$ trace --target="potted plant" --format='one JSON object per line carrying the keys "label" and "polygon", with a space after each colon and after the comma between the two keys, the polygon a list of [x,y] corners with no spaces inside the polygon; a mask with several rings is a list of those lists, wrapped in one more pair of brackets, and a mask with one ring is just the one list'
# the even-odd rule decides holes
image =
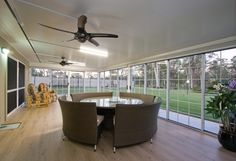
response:
{"label": "potted plant", "polygon": [[213,86],[213,88],[217,90],[217,95],[209,100],[208,102],[207,100],[207,106],[205,109],[208,113],[212,114],[212,115],[214,119],[219,119],[220,117],[220,129],[218,135],[218,139],[222,146],[232,151],[236,151],[236,91],[232,85],[226,86],[223,85],[219,83]]}

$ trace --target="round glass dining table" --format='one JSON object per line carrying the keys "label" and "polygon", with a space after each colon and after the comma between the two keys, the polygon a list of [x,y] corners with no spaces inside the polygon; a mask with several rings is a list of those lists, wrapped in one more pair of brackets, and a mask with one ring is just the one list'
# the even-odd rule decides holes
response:
{"label": "round glass dining table", "polygon": [[99,108],[103,108],[114,109],[116,106],[116,104],[141,104],[144,102],[140,99],[134,98],[124,97],[120,98],[122,97],[93,97],[89,98],[86,98],[81,100],[80,102],[95,102],[98,109]]}

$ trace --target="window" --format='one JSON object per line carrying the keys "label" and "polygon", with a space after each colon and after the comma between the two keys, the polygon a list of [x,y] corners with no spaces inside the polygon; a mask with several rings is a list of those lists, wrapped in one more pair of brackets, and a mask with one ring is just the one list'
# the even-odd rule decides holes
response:
{"label": "window", "polygon": [[85,82],[84,86],[85,88],[85,92],[95,92],[97,91],[97,87],[98,83],[97,84],[98,78],[98,73],[96,72],[85,72],[85,79],[84,77],[85,81],[83,82]]}
{"label": "window", "polygon": [[118,86],[119,84],[118,90],[121,92],[127,92],[128,80],[128,68],[123,68],[118,70],[118,74],[119,80],[118,78],[119,81]]}
{"label": "window", "polygon": [[17,61],[15,61],[15,60],[8,57],[8,72],[7,76],[8,75],[7,79],[8,83],[7,82],[8,88],[6,89],[10,90],[18,88],[17,87]]}
{"label": "window", "polygon": [[70,93],[79,93],[84,92],[84,78],[83,78],[84,76],[84,72],[71,72],[70,83]]}
{"label": "window", "polygon": [[201,129],[201,122],[200,118],[201,114],[201,79],[200,81],[201,75],[201,55],[193,56],[170,60],[170,106],[169,119],[175,121],[197,128]]}
{"label": "window", "polygon": [[[228,85],[229,81],[233,79],[236,79],[236,49],[228,49],[230,50],[226,50],[208,53],[206,55],[206,70],[205,68],[206,76],[205,83],[206,87],[205,96],[206,103],[207,105],[207,100],[216,95],[215,91],[211,88],[216,82],[219,82],[225,85]],[[210,132],[217,133],[219,128],[218,124],[219,120],[214,120],[210,114],[205,114],[205,130]]]}
{"label": "window", "polygon": [[133,66],[131,70],[131,78],[132,76],[131,83],[131,91],[135,93],[144,93],[144,65],[136,65],[138,66]]}
{"label": "window", "polygon": [[99,85],[100,85],[99,91],[100,91],[104,92],[105,90],[105,72],[101,72],[99,73],[100,75],[100,81]]}
{"label": "window", "polygon": [[50,86],[51,86],[53,82],[51,82],[51,71],[50,69],[38,68],[32,68],[31,70],[32,74],[31,72],[32,83],[35,85],[36,89],[40,83],[45,83]]}
{"label": "window", "polygon": [[[63,95],[68,93],[68,84],[69,86],[68,79],[68,73],[67,71],[53,70],[52,73],[52,87],[56,92],[56,93],[60,95],[60,94],[64,94]],[[49,80],[50,82],[50,79]]]}
{"label": "window", "polygon": [[110,90],[112,91],[114,96],[116,96],[118,91],[119,91],[118,86],[118,74],[117,70],[113,70],[111,71],[110,72],[111,82],[111,86]]}
{"label": "window", "polygon": [[147,74],[147,94],[155,95],[156,96],[161,97],[162,101],[161,108],[159,114],[162,117],[166,118],[166,92],[167,78],[166,80],[167,72],[167,62],[165,61],[163,61],[161,62],[148,63],[147,66],[147,71],[146,76]]}
{"label": "window", "polygon": [[104,91],[110,91],[111,86],[111,82],[110,78],[111,80],[110,75],[110,71],[105,71],[105,85],[104,83],[105,87],[104,85]]}
{"label": "window", "polygon": [[25,88],[25,68],[24,64],[20,63],[20,62],[9,57],[8,56],[7,74],[7,114],[8,114],[16,108],[23,104],[25,99],[24,100]]}

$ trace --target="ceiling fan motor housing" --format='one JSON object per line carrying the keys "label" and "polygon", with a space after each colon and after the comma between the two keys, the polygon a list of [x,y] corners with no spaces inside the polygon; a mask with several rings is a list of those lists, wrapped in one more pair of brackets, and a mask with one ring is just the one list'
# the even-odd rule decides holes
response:
{"label": "ceiling fan motor housing", "polygon": [[66,62],[65,61],[61,61],[59,64],[63,66],[67,65],[66,64]]}

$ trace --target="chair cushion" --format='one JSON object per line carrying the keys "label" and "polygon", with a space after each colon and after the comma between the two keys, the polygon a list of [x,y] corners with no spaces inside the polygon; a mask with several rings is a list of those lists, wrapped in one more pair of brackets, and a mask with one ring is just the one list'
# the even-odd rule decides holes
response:
{"label": "chair cushion", "polygon": [[97,126],[99,126],[104,119],[104,116],[100,115],[97,115]]}

